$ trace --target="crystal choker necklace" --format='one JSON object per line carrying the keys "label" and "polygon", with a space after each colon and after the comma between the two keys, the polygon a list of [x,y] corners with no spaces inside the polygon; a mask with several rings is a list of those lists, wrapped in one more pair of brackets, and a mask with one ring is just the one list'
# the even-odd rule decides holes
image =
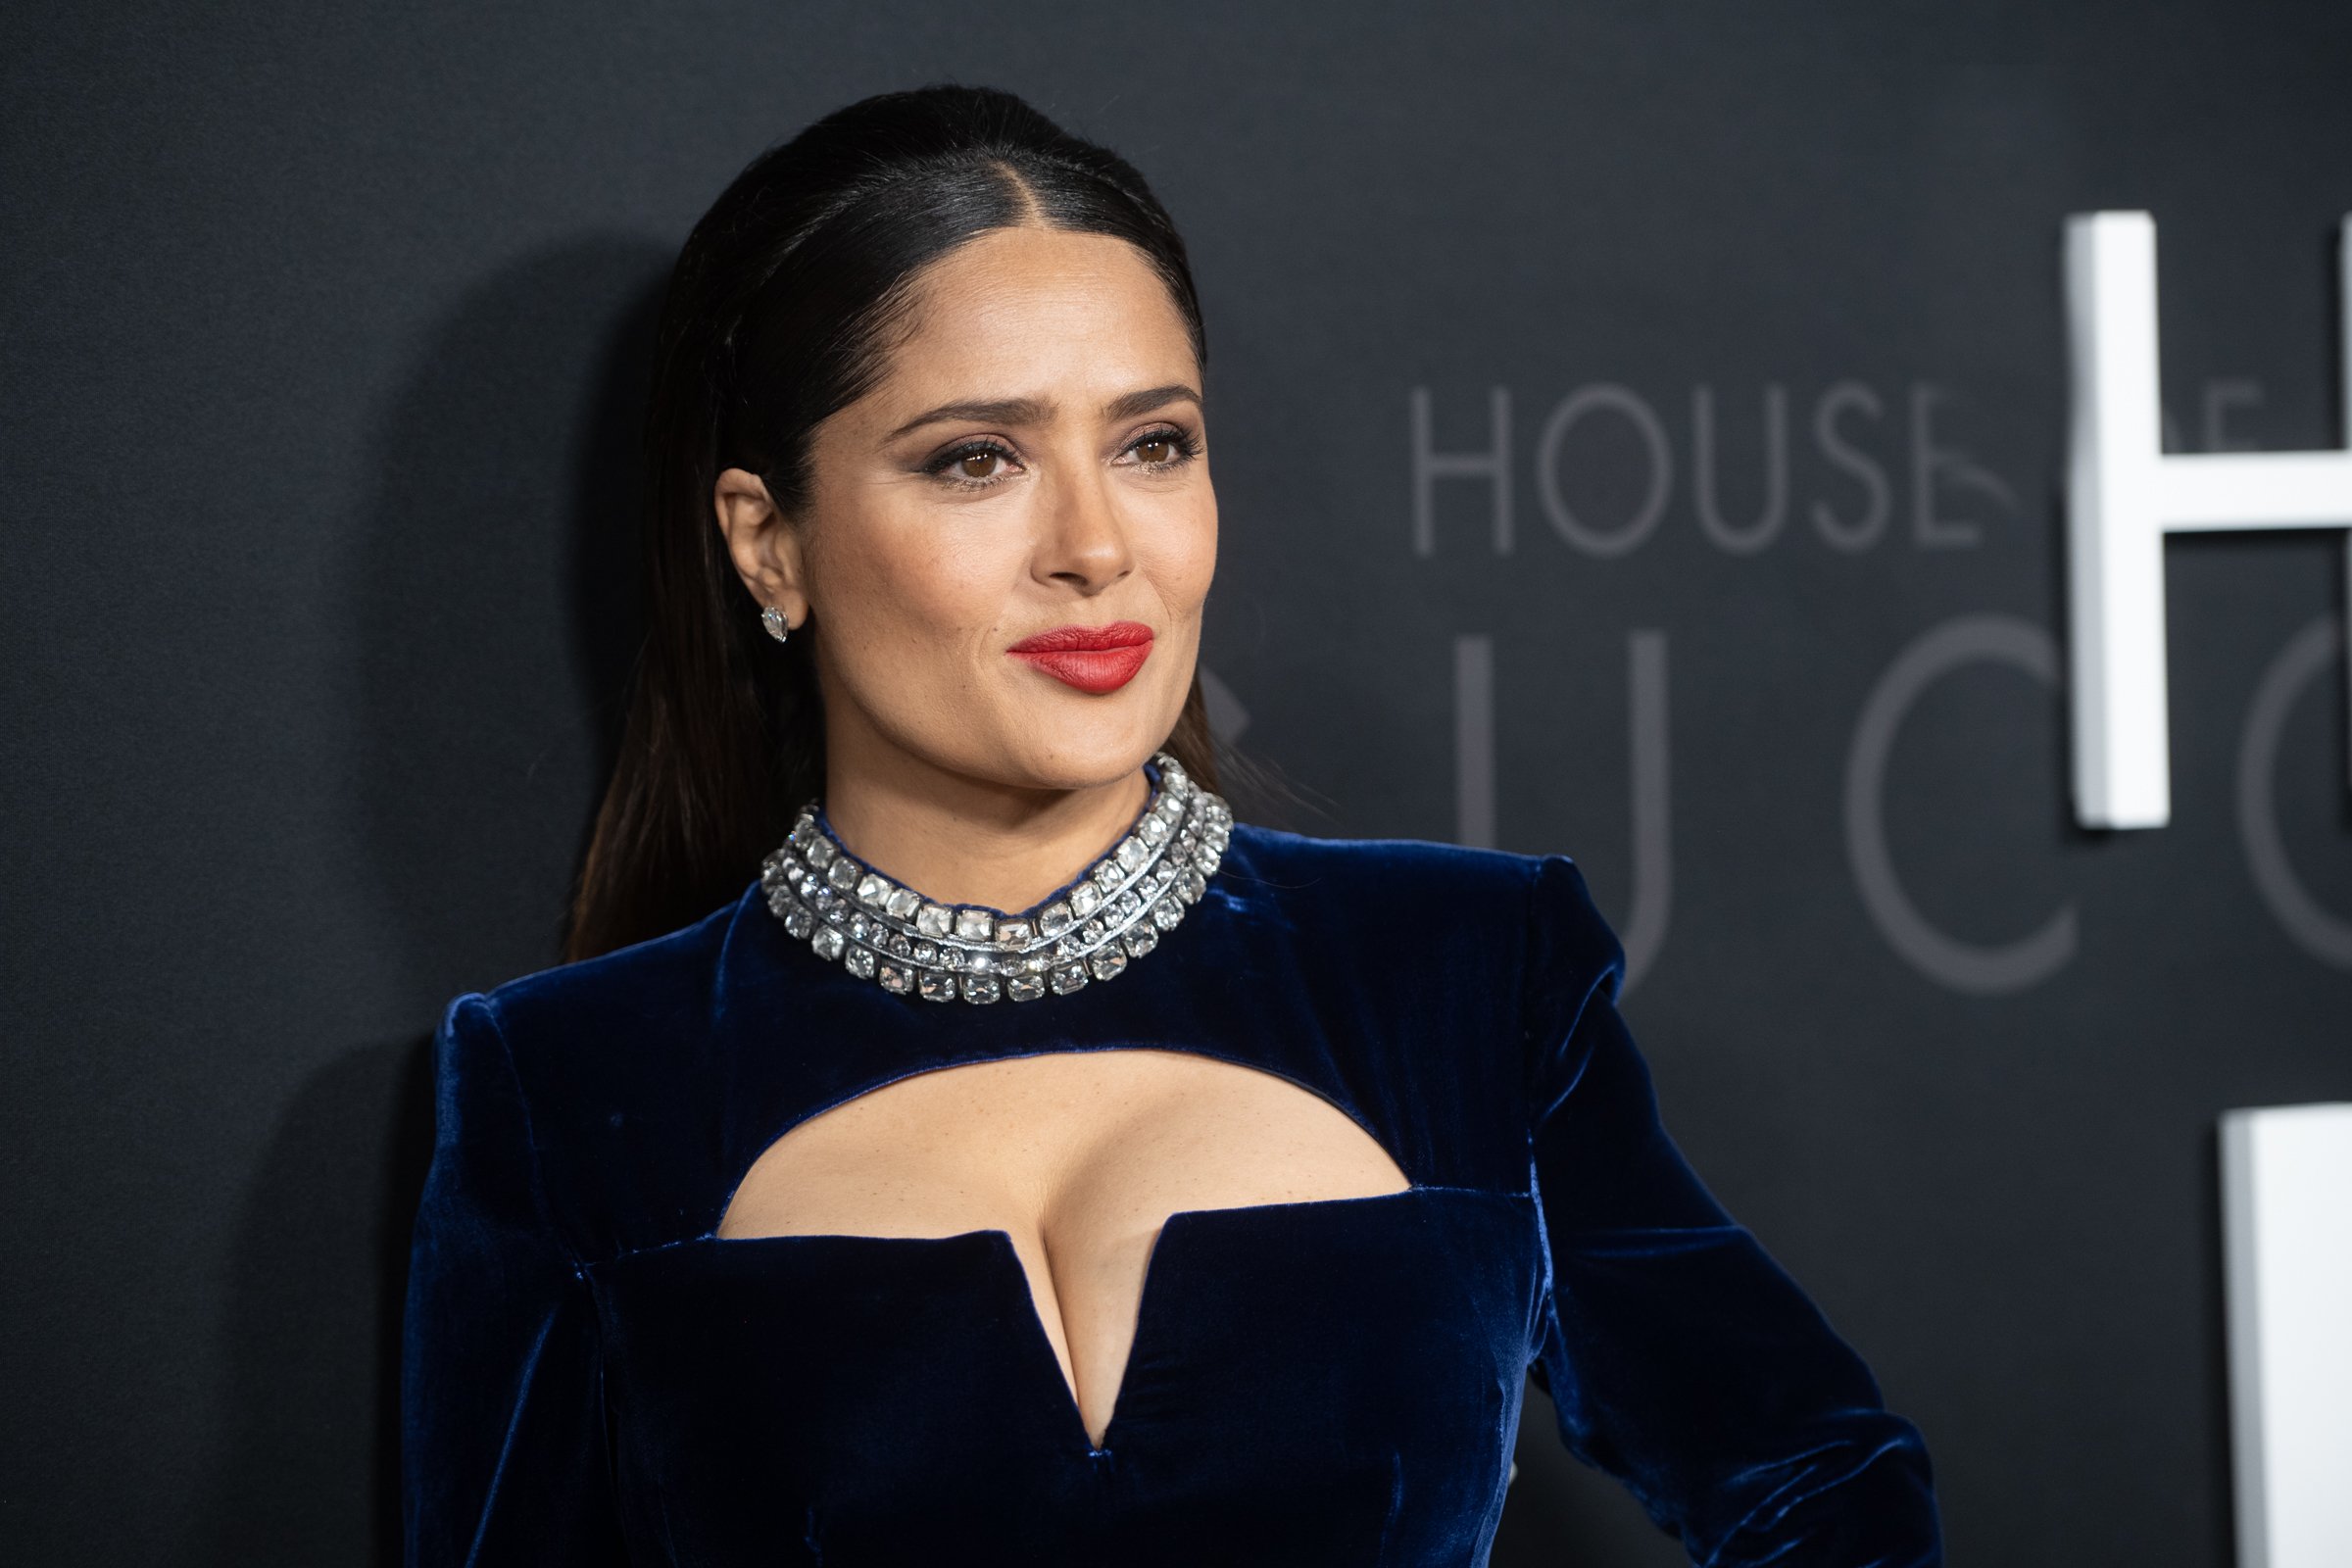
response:
{"label": "crystal choker necklace", "polygon": [[1172,756],[1154,756],[1155,794],[1128,833],[1075,881],[1031,909],[1014,915],[980,905],[939,905],[884,876],[841,847],[814,802],[803,808],[785,844],[762,861],[762,883],[769,906],[793,937],[808,941],[818,956],[894,993],[979,1004],[1065,995],[1122,974],[1129,961],[1149,954],[1203,894],[1228,843],[1233,815],[1222,798],[1193,782]]}

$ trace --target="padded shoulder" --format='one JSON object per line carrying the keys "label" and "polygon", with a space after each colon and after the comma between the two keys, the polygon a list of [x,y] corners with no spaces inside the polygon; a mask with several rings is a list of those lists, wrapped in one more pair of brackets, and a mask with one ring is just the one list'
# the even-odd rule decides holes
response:
{"label": "padded shoulder", "polygon": [[[679,931],[590,959],[528,975],[453,1004],[451,1017],[503,1043],[515,1144],[526,1144],[543,1190],[548,1221],[569,1255],[589,1261],[691,1229],[695,1201],[710,1180],[688,1155],[708,1148],[713,1107],[725,1104],[724,1073],[714,1068],[724,1035],[725,975],[747,912],[764,919],[755,883],[739,901]],[[462,1053],[446,1052],[442,1085],[444,1121],[463,1117],[471,1080],[490,1082],[482,1073],[461,1074]]]}
{"label": "padded shoulder", "polygon": [[534,1064],[549,1049],[576,1052],[600,1043],[624,1050],[635,1036],[648,1032],[667,1036],[710,1022],[727,947],[747,908],[758,909],[752,892],[687,927],[596,957],[544,970],[510,981],[485,997],[519,1062]]}
{"label": "padded shoulder", "polygon": [[[1598,991],[1613,1001],[1622,983],[1623,954],[1619,940],[1595,907],[1579,867],[1564,855],[1536,857],[1412,840],[1319,840],[1261,828],[1237,826],[1222,881],[1236,901],[1275,907],[1302,941],[1327,932],[1360,955],[1387,954],[1407,974],[1441,974],[1456,985],[1474,975],[1513,1002],[1527,1038],[1556,1038],[1571,1026],[1586,998]],[[1348,984],[1377,989],[1383,979],[1349,964]]]}
{"label": "padded shoulder", "polygon": [[1551,983],[1574,991],[1580,998],[1597,985],[1605,986],[1607,999],[1614,1002],[1624,986],[1625,956],[1621,940],[1596,907],[1579,868],[1566,857],[1550,856],[1537,862],[1532,898],[1530,940],[1541,960],[1535,967],[1551,971]]}
{"label": "padded shoulder", "polygon": [[1407,922],[1434,936],[1440,928],[1469,933],[1488,951],[1545,974],[1541,986],[1583,993],[1605,979],[1614,998],[1624,969],[1621,944],[1594,905],[1579,868],[1565,855],[1532,856],[1415,840],[1318,839],[1245,824],[1237,826],[1222,877],[1238,895],[1314,911],[1313,918],[1350,928],[1367,919],[1391,927]]}

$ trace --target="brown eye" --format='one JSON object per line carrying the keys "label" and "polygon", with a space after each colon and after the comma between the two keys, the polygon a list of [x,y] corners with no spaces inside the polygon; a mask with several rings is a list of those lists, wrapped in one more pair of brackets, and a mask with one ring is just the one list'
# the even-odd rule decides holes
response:
{"label": "brown eye", "polygon": [[978,450],[966,454],[956,462],[956,471],[959,477],[974,480],[985,480],[995,477],[1001,459],[999,454],[990,450]]}
{"label": "brown eye", "polygon": [[1141,464],[1150,466],[1160,466],[1172,461],[1177,454],[1173,437],[1164,434],[1148,437],[1137,444],[1133,449]]}

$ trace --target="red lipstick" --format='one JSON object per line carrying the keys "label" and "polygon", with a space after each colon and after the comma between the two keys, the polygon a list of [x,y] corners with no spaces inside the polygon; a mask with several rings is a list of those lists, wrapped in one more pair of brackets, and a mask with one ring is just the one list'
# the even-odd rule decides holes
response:
{"label": "red lipstick", "polygon": [[1064,625],[1034,635],[1010,646],[1005,652],[1072,687],[1089,693],[1105,694],[1119,689],[1134,677],[1151,655],[1154,635],[1150,627],[1135,621],[1117,621],[1100,627]]}

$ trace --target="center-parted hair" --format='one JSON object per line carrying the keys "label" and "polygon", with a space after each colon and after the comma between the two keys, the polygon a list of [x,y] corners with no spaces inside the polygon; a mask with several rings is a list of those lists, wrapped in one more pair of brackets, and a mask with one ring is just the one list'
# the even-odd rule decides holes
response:
{"label": "center-parted hair", "polygon": [[[787,513],[807,500],[810,439],[817,424],[872,389],[882,374],[923,269],[990,230],[1030,225],[1116,237],[1135,245],[1167,286],[1203,366],[1206,338],[1181,237],[1139,172],[1112,152],[1068,134],[1017,97],[990,89],[942,86],[868,98],[826,117],[747,167],[692,230],[673,269],[661,314],[646,429],[648,488],[642,548],[647,629],[613,774],[599,811],[573,904],[565,956],[580,959],[682,926],[736,897],[824,779],[822,713],[809,636],[777,646],[759,630],[758,606],[735,569],[712,512],[715,477],[729,466],[757,472]],[[1198,778],[1216,788],[1217,772],[1198,675],[1166,748]]]}

